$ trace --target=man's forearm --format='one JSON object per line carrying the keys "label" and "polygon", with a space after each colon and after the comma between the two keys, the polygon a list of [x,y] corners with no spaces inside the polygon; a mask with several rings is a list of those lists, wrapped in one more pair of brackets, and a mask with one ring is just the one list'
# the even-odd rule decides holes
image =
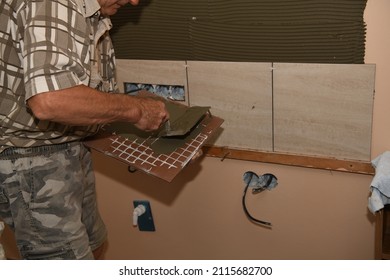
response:
{"label": "man's forearm", "polygon": [[139,125],[141,129],[150,130],[157,129],[161,122],[168,118],[166,114],[164,104],[159,101],[143,98],[134,97],[123,94],[109,94],[101,92],[86,86],[82,85],[54,92],[48,92],[39,94],[29,99],[28,104],[37,119],[52,121],[70,125],[84,125],[101,124],[119,121],[124,121]]}

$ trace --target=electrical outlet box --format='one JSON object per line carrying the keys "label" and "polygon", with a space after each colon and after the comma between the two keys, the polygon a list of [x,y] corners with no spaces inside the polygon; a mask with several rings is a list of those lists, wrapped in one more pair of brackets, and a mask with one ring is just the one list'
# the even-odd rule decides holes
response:
{"label": "electrical outlet box", "polygon": [[140,231],[155,231],[155,227],[151,209],[150,202],[145,200],[136,200],[132,202],[135,209],[140,204],[144,205],[146,211],[145,212],[145,213],[138,217],[138,227]]}

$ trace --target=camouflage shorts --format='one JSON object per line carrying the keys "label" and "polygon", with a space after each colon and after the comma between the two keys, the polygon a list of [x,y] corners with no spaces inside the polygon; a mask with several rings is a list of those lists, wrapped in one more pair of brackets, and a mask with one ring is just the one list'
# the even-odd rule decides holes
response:
{"label": "camouflage shorts", "polygon": [[23,259],[93,259],[92,251],[102,245],[106,238],[106,229],[97,209],[95,189],[95,181],[90,153],[88,149],[78,142],[30,148],[10,148],[0,154],[0,218],[14,230],[18,248]]}

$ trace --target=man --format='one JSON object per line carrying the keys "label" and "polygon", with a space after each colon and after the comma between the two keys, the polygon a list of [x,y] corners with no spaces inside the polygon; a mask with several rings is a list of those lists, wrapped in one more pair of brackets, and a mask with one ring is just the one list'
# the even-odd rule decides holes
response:
{"label": "man", "polygon": [[118,94],[114,76],[115,68],[114,54],[108,32],[111,27],[109,16],[115,14],[120,7],[128,3],[136,6],[139,0],[2,0],[0,4],[0,200],[0,218],[14,230],[18,248],[23,259],[94,259],[93,252],[100,252],[106,238],[106,230],[98,212],[96,204],[94,176],[91,165],[90,151],[83,146],[82,139],[95,133],[102,124],[118,121],[125,121],[145,131],[157,130],[169,117],[163,102],[148,98],[133,97],[123,94]]}

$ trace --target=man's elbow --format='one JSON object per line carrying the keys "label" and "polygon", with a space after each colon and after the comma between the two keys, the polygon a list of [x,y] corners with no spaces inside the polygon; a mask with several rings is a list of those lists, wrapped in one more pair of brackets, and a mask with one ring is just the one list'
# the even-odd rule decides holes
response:
{"label": "man's elbow", "polygon": [[47,121],[51,121],[55,119],[55,114],[56,110],[50,97],[49,94],[43,93],[38,95],[37,95],[30,98],[27,102],[28,106],[31,110],[34,116],[35,117],[40,120]]}

